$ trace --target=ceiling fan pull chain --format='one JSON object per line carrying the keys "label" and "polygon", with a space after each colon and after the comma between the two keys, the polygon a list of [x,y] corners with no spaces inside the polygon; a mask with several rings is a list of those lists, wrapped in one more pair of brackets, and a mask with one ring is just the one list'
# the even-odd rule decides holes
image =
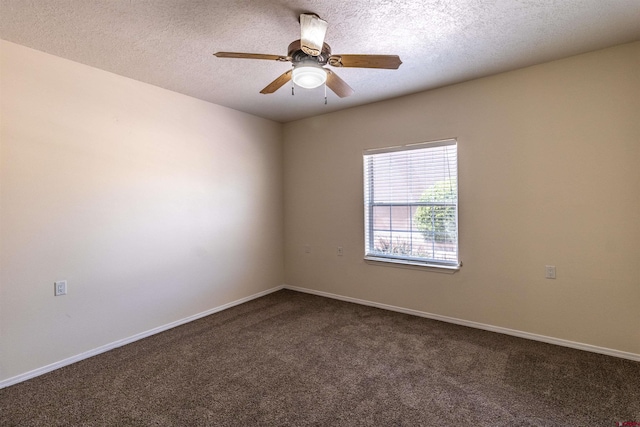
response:
{"label": "ceiling fan pull chain", "polygon": [[324,89],[324,104],[327,105],[327,87],[326,82],[325,80]]}

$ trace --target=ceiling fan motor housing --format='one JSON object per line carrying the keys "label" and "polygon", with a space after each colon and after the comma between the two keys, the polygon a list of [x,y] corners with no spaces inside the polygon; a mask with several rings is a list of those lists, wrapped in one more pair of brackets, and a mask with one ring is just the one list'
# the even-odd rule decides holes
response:
{"label": "ceiling fan motor housing", "polygon": [[323,48],[319,55],[315,56],[309,55],[302,50],[301,40],[296,40],[289,45],[288,50],[288,56],[290,57],[294,67],[301,63],[314,63],[323,66],[327,64],[331,55],[331,48],[327,43],[323,43]]}

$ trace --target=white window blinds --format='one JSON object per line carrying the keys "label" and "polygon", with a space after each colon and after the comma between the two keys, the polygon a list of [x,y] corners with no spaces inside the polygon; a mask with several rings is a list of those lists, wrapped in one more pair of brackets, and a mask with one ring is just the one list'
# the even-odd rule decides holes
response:
{"label": "white window blinds", "polygon": [[458,247],[458,220],[457,147],[455,139],[387,149],[365,151],[364,157],[365,258],[376,260],[446,266],[459,266]]}

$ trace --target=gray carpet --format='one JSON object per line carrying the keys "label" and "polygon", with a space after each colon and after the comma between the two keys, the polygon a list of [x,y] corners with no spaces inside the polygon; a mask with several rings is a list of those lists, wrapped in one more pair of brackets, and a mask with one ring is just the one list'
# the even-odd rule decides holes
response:
{"label": "gray carpet", "polygon": [[251,426],[255,425],[378,426],[614,426],[618,422],[640,422],[640,363],[556,346],[290,291],[281,291],[1,390],[0,395],[0,420],[2,426]]}

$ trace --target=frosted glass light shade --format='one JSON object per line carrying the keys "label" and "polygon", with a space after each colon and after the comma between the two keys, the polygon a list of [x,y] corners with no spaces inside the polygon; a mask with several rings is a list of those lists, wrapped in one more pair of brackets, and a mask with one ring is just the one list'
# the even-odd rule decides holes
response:
{"label": "frosted glass light shade", "polygon": [[310,89],[315,88],[325,83],[327,76],[326,72],[323,68],[316,66],[310,66],[298,66],[293,69],[292,79],[295,84],[303,88]]}

